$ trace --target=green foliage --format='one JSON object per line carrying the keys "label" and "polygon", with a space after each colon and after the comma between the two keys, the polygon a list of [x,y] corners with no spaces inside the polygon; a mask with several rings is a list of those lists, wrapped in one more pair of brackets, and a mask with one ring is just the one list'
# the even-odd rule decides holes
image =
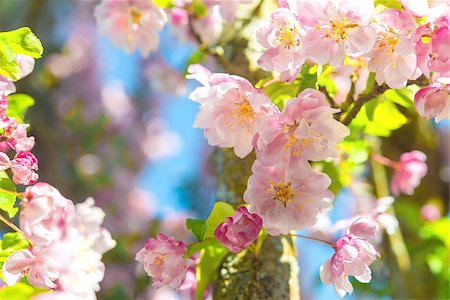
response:
{"label": "green foliage", "polygon": [[158,7],[166,9],[170,9],[170,8],[174,7],[174,5],[173,0],[152,0]]}
{"label": "green foliage", "polygon": [[23,120],[26,113],[28,109],[29,108],[34,105],[35,102],[33,98],[28,95],[24,94],[13,94],[8,96],[7,95],[8,105],[7,112],[6,112],[9,117],[13,117],[16,118],[19,123],[23,123]]}
{"label": "green foliage", "polygon": [[298,88],[299,83],[300,85],[300,80],[296,80],[292,83],[275,82],[271,84],[264,88],[264,92],[268,95],[272,102],[281,110],[282,110],[286,102],[291,99],[297,96]]}
{"label": "green foliage", "polygon": [[209,216],[205,222],[206,228],[204,236],[205,239],[214,237],[214,232],[218,225],[223,222],[225,221],[226,217],[231,216],[232,216],[234,212],[234,208],[229,204],[224,202],[216,202]]}
{"label": "green foliage", "polygon": [[1,251],[0,254],[0,264],[3,264],[6,259],[13,253],[19,250],[27,249],[29,245],[29,243],[27,239],[20,234],[16,232],[11,232],[3,235],[3,240],[0,240],[0,247]]}
{"label": "green foliage", "polygon": [[185,76],[187,73],[187,68],[192,64],[198,64],[204,61],[206,57],[204,52],[202,51],[195,51],[189,58],[187,61],[186,66],[186,68],[184,72]]}
{"label": "green foliage", "polygon": [[317,86],[318,77],[317,70],[317,65],[311,67],[307,64],[304,64],[301,71],[300,76],[300,83],[297,92],[297,94],[299,94],[304,90],[308,88],[316,88]]}
{"label": "green foliage", "polygon": [[414,107],[413,98],[419,87],[414,84],[403,89],[398,90],[390,89],[383,94],[364,104],[362,108],[350,125],[351,131],[358,132],[362,131],[367,134],[386,137],[390,136],[392,131],[399,128],[408,122],[407,118],[400,112],[397,105],[409,109]]}
{"label": "green foliage", "polygon": [[43,292],[45,290],[37,289],[35,288],[30,285],[25,283],[20,282],[12,286],[6,286],[1,288],[0,291],[0,299],[17,300],[23,300],[30,299],[35,295]]}
{"label": "green foliage", "polygon": [[202,240],[204,241],[198,243],[194,243],[188,246],[187,249],[188,249],[184,256],[184,257],[188,258],[195,254],[195,253],[200,251],[211,246],[217,247],[221,246],[220,242],[217,239],[213,238],[208,238],[210,239]]}
{"label": "green foliage", "polygon": [[376,0],[374,1],[375,7],[376,7],[380,5],[386,8],[391,8],[399,10],[402,10],[402,4],[397,0]]}
{"label": "green foliage", "polygon": [[200,257],[200,261],[196,269],[197,287],[195,292],[195,296],[196,300],[202,300],[204,292],[208,287],[212,281],[216,278],[218,271],[223,259],[229,252],[227,249],[222,246],[217,242],[211,244],[201,250]]}
{"label": "green foliage", "polygon": [[[0,190],[0,209],[6,212],[10,218],[14,217],[18,210],[18,208],[14,207],[16,200],[16,195],[9,193]],[[12,193],[16,193],[16,187],[14,183],[8,178],[0,178],[0,189],[6,190],[12,192]]]}
{"label": "green foliage", "polygon": [[202,18],[207,16],[207,8],[203,2],[204,1],[198,0],[193,0],[192,3],[192,9],[194,13],[194,15],[198,18]]}
{"label": "green foliage", "polygon": [[206,231],[206,221],[204,220],[199,220],[188,218],[186,220],[186,228],[193,233],[193,234],[199,242],[203,241],[204,236]]}
{"label": "green foliage", "polygon": [[320,75],[317,82],[319,86],[325,87],[326,90],[330,96],[334,96],[337,92],[337,88],[335,83],[330,76],[334,68],[330,66],[326,66],[323,71]]}
{"label": "green foliage", "polygon": [[36,58],[40,58],[43,52],[43,48],[40,41],[28,27],[23,27],[16,30],[0,33],[0,74],[8,77],[15,81],[19,79],[21,74],[20,67],[14,59],[14,54],[22,54]]}

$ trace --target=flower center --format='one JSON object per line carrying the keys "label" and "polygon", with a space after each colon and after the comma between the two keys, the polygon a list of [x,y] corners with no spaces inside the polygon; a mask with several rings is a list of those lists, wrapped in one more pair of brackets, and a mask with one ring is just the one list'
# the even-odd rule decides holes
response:
{"label": "flower center", "polygon": [[[288,139],[288,140],[284,147],[285,150],[290,150],[291,148],[299,145],[299,141],[297,137],[295,136],[295,132],[299,125],[299,122],[295,120],[293,124],[288,124],[284,126],[284,130],[287,135]],[[295,156],[299,156],[300,154],[300,150],[298,150],[293,153]]]}
{"label": "flower center", "polygon": [[293,46],[298,46],[299,42],[297,38],[297,28],[286,25],[282,26],[284,27],[278,29],[277,32],[276,36],[277,36],[275,43],[280,46],[283,46],[288,49]]}
{"label": "flower center", "polygon": [[252,107],[248,101],[244,97],[243,100],[237,102],[233,104],[232,109],[232,113],[235,119],[237,119],[237,122],[242,129],[246,128],[250,131],[249,124],[254,122],[254,117],[255,113]]}
{"label": "flower center", "polygon": [[142,17],[142,13],[134,6],[131,6],[128,11],[130,18],[131,18],[132,26],[132,27],[135,31],[139,25],[140,25]]}
{"label": "flower center", "polygon": [[399,36],[395,29],[391,27],[386,31],[381,33],[380,34],[376,44],[375,49],[380,50],[381,50],[386,47],[386,52],[389,53],[393,53],[395,48],[399,41]]}
{"label": "flower center", "polygon": [[292,182],[288,182],[284,180],[280,180],[276,185],[273,181],[269,181],[271,187],[267,189],[267,192],[275,193],[274,194],[271,200],[283,202],[282,203],[285,208],[289,202],[294,201],[295,201],[295,194],[294,196],[295,191],[292,187]]}
{"label": "flower center", "polygon": [[330,20],[330,22],[329,29],[326,30],[326,34],[325,37],[335,39],[336,41],[343,40],[347,39],[348,35],[348,30],[358,25],[350,22],[349,22],[348,18],[343,17],[345,18],[335,18]]}

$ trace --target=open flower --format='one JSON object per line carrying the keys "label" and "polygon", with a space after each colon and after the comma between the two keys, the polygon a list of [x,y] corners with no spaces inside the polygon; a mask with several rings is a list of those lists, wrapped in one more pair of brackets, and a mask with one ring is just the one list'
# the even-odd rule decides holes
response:
{"label": "open flower", "polygon": [[204,129],[204,134],[210,145],[225,148],[233,147],[235,152],[238,157],[242,158],[248,155],[253,149],[252,141],[256,133],[259,123],[266,117],[274,114],[277,110],[270,100],[262,91],[255,89],[249,81],[242,77],[226,74],[217,73],[212,74],[206,69],[199,65],[191,65],[188,70],[192,74],[187,77],[196,79],[205,86],[198,88],[191,93],[189,98],[201,104],[200,110],[194,123],[194,127]]}
{"label": "open flower", "polygon": [[376,16],[377,21],[376,25],[377,35],[377,40],[373,50],[367,56],[371,58],[368,64],[368,69],[376,74],[376,80],[379,86],[384,82],[390,87],[399,89],[405,87],[408,79],[415,80],[421,73],[417,66],[417,59],[414,44],[409,35],[416,28],[416,22],[413,16],[404,11],[400,11],[392,9],[388,9]]}
{"label": "open flower", "polygon": [[290,81],[295,79],[299,73],[305,60],[302,48],[302,42],[305,31],[301,28],[296,16],[291,10],[284,8],[279,8],[272,13],[270,22],[263,23],[263,25],[258,31],[256,36],[258,41],[263,47],[267,49],[263,54],[258,61],[259,66],[266,71],[275,71],[281,73],[281,79],[284,81]]}
{"label": "open flower", "polygon": [[438,78],[434,83],[419,90],[416,94],[414,100],[415,107],[419,114],[423,117],[428,119],[435,118],[437,122],[447,119],[448,121],[450,118],[450,78]]}
{"label": "open flower", "polygon": [[130,53],[139,49],[144,57],[148,56],[150,52],[157,49],[159,40],[157,31],[161,29],[167,21],[167,17],[164,11],[156,6],[153,1],[141,0],[103,0],[95,9],[94,13],[98,26],[98,30],[100,34],[108,35],[114,45],[121,48]]}
{"label": "open flower", "polygon": [[359,281],[363,283],[368,283],[371,279],[371,271],[369,267],[379,254],[371,244],[366,240],[374,235],[374,224],[365,219],[357,219],[349,228],[346,234],[337,241],[335,247],[335,254],[320,267],[320,277],[323,283],[328,284],[332,283],[337,293],[340,297],[344,297],[346,293],[352,294],[353,288],[347,276],[353,276]]}
{"label": "open flower", "polygon": [[[376,33],[374,29],[370,24],[373,15],[374,7],[373,1],[367,0],[343,0],[333,1],[330,0],[326,1],[312,1],[310,6],[314,17],[313,22],[305,22],[305,26],[309,26],[304,39],[304,50],[307,57],[319,64],[329,64],[333,66],[339,66],[343,65],[345,56],[359,56],[370,51],[375,43],[376,37]],[[311,11],[300,9],[298,12],[299,19],[303,21],[303,16],[307,13],[306,19],[310,18]]]}
{"label": "open flower", "polygon": [[426,176],[427,170],[427,166],[425,162],[427,158],[423,152],[419,151],[414,151],[410,152],[404,153],[400,156],[400,160],[395,168],[395,173],[391,181],[391,190],[394,196],[398,196],[402,193],[409,195],[414,194],[414,189],[420,184],[422,177]]}
{"label": "open flower", "polygon": [[74,213],[74,206],[72,202],[61,195],[57,189],[46,183],[38,183],[27,188],[24,193],[24,196],[21,202],[20,222],[20,226],[27,238],[37,245],[47,245],[56,239],[60,238],[64,232],[67,219],[72,217]]}
{"label": "open flower", "polygon": [[[430,77],[431,72],[439,74],[440,77],[450,77],[450,47],[449,49],[450,41],[450,28],[446,27],[440,27],[427,24],[428,25],[423,25],[415,32],[423,32],[423,35],[419,34],[419,39],[416,45],[418,64],[423,73],[428,77]],[[432,33],[428,32],[434,30],[431,28],[437,28]]]}
{"label": "open flower", "polygon": [[136,255],[136,260],[144,265],[144,268],[148,275],[153,278],[153,285],[157,288],[168,286],[175,288],[177,288],[184,282],[187,268],[194,262],[190,259],[186,259],[182,257],[186,253],[187,249],[183,242],[174,240],[169,238],[163,234],[158,234],[156,239],[154,238],[149,238],[146,243],[144,248],[139,251]]}
{"label": "open flower", "polygon": [[331,116],[340,110],[329,107],[326,102],[325,95],[318,91],[313,89],[306,89],[295,98],[288,101],[284,107],[281,114],[273,116],[262,121],[258,129],[258,138],[256,144],[256,151],[258,159],[265,165],[274,165],[282,161],[288,163],[292,161],[305,160],[312,160],[316,161],[339,156],[335,146],[346,136],[349,135],[349,129]]}
{"label": "open flower", "polygon": [[317,214],[330,206],[334,196],[328,188],[331,182],[330,178],[326,175],[322,173],[314,173],[309,165],[307,161],[303,161],[294,167],[286,168],[281,165],[265,166],[257,159],[252,167],[253,174],[249,179],[247,189],[244,194],[244,200],[251,205],[251,212],[255,213],[260,216],[263,220],[264,227],[270,235],[288,234],[292,230],[298,230],[313,226],[317,220]]}
{"label": "open flower", "polygon": [[249,213],[245,206],[241,206],[236,211],[232,217],[227,217],[226,220],[217,227],[214,233],[215,236],[220,243],[234,253],[238,253],[250,245],[253,241],[257,239],[259,233],[262,227],[262,219],[258,215]]}

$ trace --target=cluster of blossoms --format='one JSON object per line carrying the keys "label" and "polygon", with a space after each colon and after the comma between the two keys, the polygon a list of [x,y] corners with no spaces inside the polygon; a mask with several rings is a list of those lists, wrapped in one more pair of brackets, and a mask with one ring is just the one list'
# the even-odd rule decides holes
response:
{"label": "cluster of blossoms", "polygon": [[[280,0],[280,7],[273,12],[270,20],[261,27],[257,34],[258,41],[266,50],[258,61],[259,66],[266,71],[280,72],[282,81],[292,81],[297,77],[305,60],[322,65],[326,64],[339,68],[343,67],[345,57],[367,60],[367,69],[375,73],[376,82],[380,85],[384,83],[391,88],[404,88],[409,80],[415,80],[422,74],[430,78],[432,84],[417,93],[415,103],[419,114],[427,118],[436,117],[437,121],[450,118],[450,93],[448,88],[450,67],[450,57],[448,53],[448,45],[450,41],[450,29],[449,24],[450,6],[448,2],[436,1],[429,5],[419,1],[424,8],[419,10],[416,1],[403,1],[404,10],[387,9],[375,15],[373,0],[340,0],[300,1]],[[425,17],[425,22],[418,22],[419,17]]]}
{"label": "cluster of blossoms", "polygon": [[[14,183],[22,185],[29,185],[37,182],[38,176],[36,172],[38,169],[38,162],[35,156],[30,152],[35,143],[34,137],[28,137],[27,132],[28,124],[19,124],[17,120],[7,115],[8,101],[6,97],[10,93],[15,92],[15,87],[11,79],[0,75],[0,127],[3,131],[2,135],[2,139],[0,143],[0,171],[11,169]],[[34,67],[34,58],[23,55],[16,55],[15,59],[21,70],[21,79],[30,74]],[[5,152],[11,149],[16,152],[12,161]]]}
{"label": "cluster of blossoms", "polygon": [[[194,4],[192,0],[174,0],[172,9],[166,11],[158,7],[150,0],[125,0],[121,1],[113,0],[103,0],[95,9],[94,15],[97,21],[99,33],[108,36],[114,45],[123,49],[129,53],[139,50],[145,58],[153,51],[157,49],[159,43],[158,32],[170,21],[174,28],[179,33],[180,37],[193,39],[192,35],[189,31],[190,14],[192,18]],[[203,0],[205,8],[208,12],[206,16],[192,19],[192,27],[204,43],[209,44],[215,43],[221,35],[224,22],[234,22],[237,6],[244,4],[252,4],[255,0],[230,0],[226,1],[214,0]]]}
{"label": "cluster of blossoms", "polygon": [[31,243],[28,249],[18,251],[9,256],[3,265],[2,273],[7,285],[15,285],[26,273],[30,284],[36,287],[55,290],[52,295],[67,295],[74,299],[96,299],[95,292],[100,289],[99,282],[103,279],[104,265],[101,261],[102,255],[115,246],[115,242],[107,230],[101,227],[105,214],[100,208],[94,206],[94,200],[90,197],[83,203],[74,205],[72,201],[63,197],[57,189],[46,183],[38,183],[25,189],[21,203],[20,222],[20,228],[25,236]]}

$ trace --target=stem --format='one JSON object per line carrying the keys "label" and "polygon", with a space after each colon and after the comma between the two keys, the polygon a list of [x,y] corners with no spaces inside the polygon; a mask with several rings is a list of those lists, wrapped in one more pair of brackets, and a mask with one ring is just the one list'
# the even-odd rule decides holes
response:
{"label": "stem", "polygon": [[280,82],[280,80],[275,78],[273,79],[272,79],[268,81],[262,85],[261,89],[263,89],[274,83]]}
{"label": "stem", "polygon": [[289,234],[287,235],[281,235],[284,236],[295,237],[307,239],[312,240],[326,244],[334,248],[336,247],[334,243],[328,241],[313,237],[309,236],[300,235],[294,234]]}
{"label": "stem", "polygon": [[20,234],[24,237],[29,241],[30,245],[34,245],[33,244],[25,235],[18,227],[5,217],[1,214],[0,215],[0,221],[1,221],[9,227]]}
{"label": "stem", "polygon": [[381,155],[375,153],[371,155],[371,156],[373,160],[385,166],[390,167],[394,169],[398,168],[400,164],[397,162],[391,160]]}
{"label": "stem", "polygon": [[22,193],[19,193],[11,191],[1,188],[0,187],[0,192],[2,192],[8,194],[13,195],[21,199],[22,197]]}

